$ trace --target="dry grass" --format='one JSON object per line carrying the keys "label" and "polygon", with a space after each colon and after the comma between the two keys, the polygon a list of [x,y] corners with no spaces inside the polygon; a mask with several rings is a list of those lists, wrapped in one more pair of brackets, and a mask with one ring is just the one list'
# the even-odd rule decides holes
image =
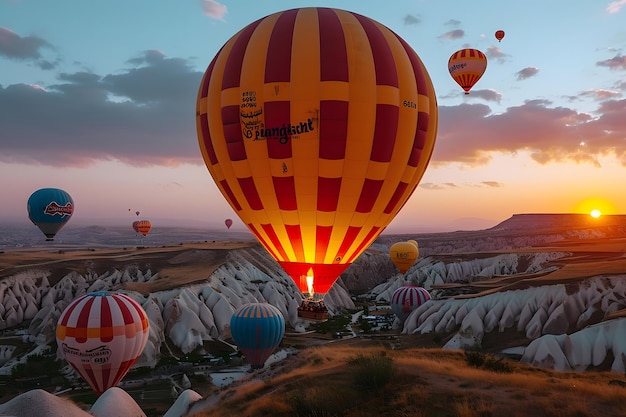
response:
{"label": "dry grass", "polygon": [[[327,345],[303,350],[274,367],[260,370],[215,396],[215,405],[194,415],[207,417],[228,415],[321,417],[326,416],[363,417],[386,415],[390,416],[477,417],[505,416],[510,417],[532,416],[549,417],[626,416],[626,388],[609,385],[609,381],[620,378],[615,373],[607,372],[566,373],[534,368],[510,362],[511,373],[499,373],[468,365],[464,352],[435,349],[412,348],[403,350],[390,350],[365,341],[352,345]],[[393,377],[385,384],[372,390],[354,380],[355,371],[348,363],[363,355],[375,358],[381,356],[392,359]]]}

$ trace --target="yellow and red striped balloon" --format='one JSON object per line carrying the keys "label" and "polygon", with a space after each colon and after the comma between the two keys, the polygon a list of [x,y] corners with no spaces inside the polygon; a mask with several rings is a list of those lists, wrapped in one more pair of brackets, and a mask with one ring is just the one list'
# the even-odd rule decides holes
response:
{"label": "yellow and red striped balloon", "polygon": [[107,292],[94,292],[80,297],[71,302],[62,313],[57,323],[56,336],[58,347],[67,361],[95,391],[99,395],[109,388],[117,385],[140,356],[147,342],[149,334],[149,323],[146,313],[140,305],[127,295]]}
{"label": "yellow and red striped balloon", "polygon": [[462,87],[466,94],[469,94],[471,88],[475,85],[485,72],[487,65],[487,59],[484,53],[476,49],[468,48],[457,51],[449,57],[448,67],[449,71],[453,79]]}
{"label": "yellow and red striped balloon", "polygon": [[[198,94],[196,118],[199,143],[207,167],[218,187],[243,222],[299,286],[302,292],[310,295],[326,293],[341,273],[368,247],[393,219],[414,191],[428,164],[435,142],[438,118],[435,92],[426,68],[411,46],[385,26],[367,17],[344,10],[311,7],[282,11],[253,22],[234,35],[219,51],[205,72]],[[313,276],[313,287],[307,285],[306,275]]]}
{"label": "yellow and red striped balloon", "polygon": [[150,231],[152,227],[151,221],[147,220],[139,220],[136,226],[137,227],[137,231],[143,235],[143,236],[147,236],[147,235]]}

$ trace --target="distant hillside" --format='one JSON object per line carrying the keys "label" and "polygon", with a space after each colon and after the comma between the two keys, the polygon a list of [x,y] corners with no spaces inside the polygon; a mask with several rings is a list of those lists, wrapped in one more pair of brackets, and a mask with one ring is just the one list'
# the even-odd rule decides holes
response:
{"label": "distant hillside", "polygon": [[593,228],[613,227],[615,226],[622,227],[626,226],[626,215],[603,215],[598,218],[594,218],[587,214],[561,213],[532,213],[530,214],[517,214],[493,227],[487,230],[496,231],[507,231],[523,230],[528,231],[533,230],[537,231],[556,230],[560,231]]}

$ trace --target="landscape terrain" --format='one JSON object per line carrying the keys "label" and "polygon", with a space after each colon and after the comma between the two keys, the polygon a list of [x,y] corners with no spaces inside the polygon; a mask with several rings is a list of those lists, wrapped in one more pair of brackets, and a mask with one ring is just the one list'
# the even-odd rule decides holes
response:
{"label": "landscape terrain", "polygon": [[[262,369],[247,372],[226,385],[191,377],[189,389],[167,392],[161,403],[145,400],[147,390],[127,390],[146,415],[229,415],[368,416],[372,415],[416,416],[567,416],[626,415],[624,366],[626,346],[626,216],[603,216],[595,220],[585,215],[519,214],[487,230],[381,236],[341,277],[326,298],[332,317],[327,323],[307,323],[297,319],[298,291],[278,265],[249,234],[195,233],[187,240],[184,231],[142,240],[121,230],[100,228],[67,229],[68,234],[47,246],[30,243],[20,246],[5,235],[0,260],[0,323],[4,358],[2,400],[5,405],[38,387],[21,382],[10,389],[7,384],[15,383],[10,368],[27,356],[41,346],[49,346],[51,355],[56,351],[52,330],[63,306],[76,294],[96,288],[132,292],[148,312],[156,330],[138,364],[157,372],[167,358],[210,354],[216,357],[236,351],[226,324],[231,313],[244,302],[263,301],[279,306],[287,324],[286,334],[277,351],[282,352]],[[433,298],[412,312],[405,322],[393,321],[378,329],[363,319],[367,315],[389,315],[390,293],[407,284],[425,286]],[[408,238],[418,240],[421,257],[405,275],[398,274],[388,256],[389,245]],[[57,390],[66,384],[56,377],[52,385],[39,378],[41,387],[88,410],[95,398],[80,393],[80,388]],[[243,365],[235,360],[221,369]],[[173,304],[181,315],[173,320]]]}

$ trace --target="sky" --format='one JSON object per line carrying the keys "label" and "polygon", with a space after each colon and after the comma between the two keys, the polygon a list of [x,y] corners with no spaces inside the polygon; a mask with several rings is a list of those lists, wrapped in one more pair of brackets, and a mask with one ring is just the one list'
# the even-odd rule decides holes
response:
{"label": "sky", "polygon": [[[393,7],[387,2],[364,0],[303,1],[199,0],[109,0],[95,3],[76,0],[0,0],[0,192],[4,220],[29,224],[25,203],[32,192],[44,186],[65,189],[76,203],[72,224],[124,224],[136,220],[135,210],[157,225],[224,227],[224,218],[234,219],[233,229],[246,229],[216,187],[201,157],[195,126],[195,102],[202,75],[221,46],[244,26],[269,14],[296,7],[319,6],[349,10],[379,21],[407,41],[422,59],[434,84],[439,111],[438,135],[431,161],[416,191],[384,233],[469,230],[493,226],[517,213],[587,213],[596,208],[604,214],[626,213],[626,195],[622,181],[626,180],[626,0],[608,1],[530,0],[522,2],[442,0],[393,0]],[[483,51],[489,60],[486,72],[467,96],[451,77],[447,68],[448,58],[457,50],[469,47]],[[500,43],[494,34],[498,28],[506,32]]]}

